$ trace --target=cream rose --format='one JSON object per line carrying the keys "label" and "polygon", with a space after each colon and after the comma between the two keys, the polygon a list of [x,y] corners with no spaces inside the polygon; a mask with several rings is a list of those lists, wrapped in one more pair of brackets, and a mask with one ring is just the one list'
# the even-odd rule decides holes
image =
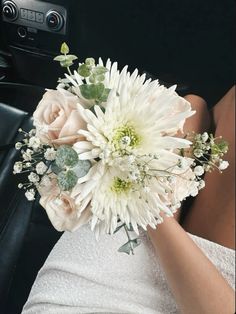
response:
{"label": "cream rose", "polygon": [[71,93],[63,89],[59,89],[57,90],[48,90],[44,95],[42,99],[39,103],[33,115],[34,120],[34,124],[36,128],[36,136],[40,138],[43,143],[51,143],[56,145],[60,145],[65,144],[71,145],[82,138],[77,132],[81,129],[86,129],[86,124],[77,109],[78,98]]}
{"label": "cream rose", "polygon": [[40,200],[40,204],[44,207],[51,222],[55,229],[59,231],[74,231],[82,225],[87,223],[90,218],[92,214],[90,210],[90,206],[89,205],[81,212],[80,208],[77,207],[73,198],[66,192],[60,192],[55,180],[52,180],[50,184],[46,186],[39,188],[39,192],[41,196]]}

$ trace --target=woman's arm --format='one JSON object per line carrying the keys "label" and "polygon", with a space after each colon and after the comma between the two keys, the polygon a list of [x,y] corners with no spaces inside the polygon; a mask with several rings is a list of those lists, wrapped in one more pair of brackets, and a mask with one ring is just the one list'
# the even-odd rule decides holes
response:
{"label": "woman's arm", "polygon": [[231,314],[235,313],[234,294],[233,290],[211,262],[191,239],[188,235],[175,219],[166,217],[164,223],[159,225],[157,229],[148,228],[148,233],[157,253],[168,282],[176,301],[180,308],[183,314]]}

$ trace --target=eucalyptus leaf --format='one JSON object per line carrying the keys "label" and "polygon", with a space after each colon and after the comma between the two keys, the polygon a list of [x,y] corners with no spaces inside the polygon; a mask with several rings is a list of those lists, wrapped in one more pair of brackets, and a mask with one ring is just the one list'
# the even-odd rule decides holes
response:
{"label": "eucalyptus leaf", "polygon": [[96,75],[96,80],[97,82],[101,82],[105,80],[105,76],[102,74],[100,75]]}
{"label": "eucalyptus leaf", "polygon": [[114,234],[118,232],[121,228],[125,226],[125,223],[122,224],[116,228],[116,231],[115,229]]}
{"label": "eucalyptus leaf", "polygon": [[88,160],[78,160],[78,161],[75,167],[71,169],[75,173],[78,178],[80,178],[86,175],[91,167],[92,165],[90,161]]}
{"label": "eucalyptus leaf", "polygon": [[66,60],[70,61],[74,61],[74,60],[78,59],[78,57],[74,55],[66,55]]}
{"label": "eucalyptus leaf", "polygon": [[106,102],[108,97],[111,90],[112,89],[106,88],[105,88],[103,92],[103,93],[99,99],[100,102]]}
{"label": "eucalyptus leaf", "polygon": [[58,174],[57,178],[58,184],[61,190],[66,191],[68,191],[72,189],[76,184],[78,179],[76,175],[72,170],[67,170],[69,171],[63,171]]}
{"label": "eucalyptus leaf", "polygon": [[130,240],[123,245],[117,250],[120,252],[122,252],[127,254],[130,255],[131,253],[134,254],[133,251],[133,249],[139,245],[140,245],[141,241],[139,238],[135,238],[137,239]]}
{"label": "eucalyptus leaf", "polygon": [[55,161],[53,161],[50,166],[51,171],[57,175],[63,170],[62,168],[58,167],[58,166]]}
{"label": "eucalyptus leaf", "polygon": [[55,61],[59,61],[60,62],[65,61],[66,57],[65,55],[58,55],[60,56],[56,56],[53,60]]}
{"label": "eucalyptus leaf", "polygon": [[74,167],[78,162],[78,155],[76,151],[71,147],[66,145],[63,145],[59,147],[56,154],[56,158],[55,161],[57,165],[59,168],[63,168],[66,166],[70,167]]}
{"label": "eucalyptus leaf", "polygon": [[94,66],[95,64],[95,59],[93,58],[86,58],[85,63],[87,66]]}
{"label": "eucalyptus leaf", "polygon": [[87,99],[100,99],[100,97],[102,97],[104,90],[105,89],[104,84],[100,83],[96,84],[86,84],[80,85],[80,90],[83,97]]}
{"label": "eucalyptus leaf", "polygon": [[73,62],[68,60],[65,60],[60,62],[61,67],[66,67],[66,68],[71,66],[72,64],[73,66]]}
{"label": "eucalyptus leaf", "polygon": [[90,69],[89,68],[86,64],[83,64],[79,66],[78,71],[79,75],[81,75],[83,77],[89,77],[91,73]]}
{"label": "eucalyptus leaf", "polygon": [[104,75],[108,70],[108,69],[102,66],[95,66],[97,67],[93,68],[93,74],[98,75]]}
{"label": "eucalyptus leaf", "polygon": [[96,81],[96,75],[95,77],[92,73],[92,75],[90,75],[89,80],[90,83],[94,84]]}
{"label": "eucalyptus leaf", "polygon": [[61,66],[64,67],[68,67],[72,65],[73,65],[73,61],[77,59],[78,58],[74,55],[61,55],[56,57],[55,56],[54,61],[59,61]]}
{"label": "eucalyptus leaf", "polygon": [[133,245],[133,248],[135,248],[141,244],[141,239],[137,238],[132,240],[131,241]]}
{"label": "eucalyptus leaf", "polygon": [[129,226],[127,226],[127,230],[130,231],[134,231],[132,224],[129,224]]}

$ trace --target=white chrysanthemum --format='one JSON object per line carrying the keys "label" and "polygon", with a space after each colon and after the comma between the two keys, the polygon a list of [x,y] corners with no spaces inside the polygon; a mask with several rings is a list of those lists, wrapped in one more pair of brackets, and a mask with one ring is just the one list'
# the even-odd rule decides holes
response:
{"label": "white chrysanthemum", "polygon": [[[171,136],[183,127],[185,119],[193,114],[190,104],[184,99],[178,96],[175,92],[174,87],[168,89],[161,85],[156,81],[146,84],[133,98],[132,93],[133,89],[129,90],[129,78],[126,85],[124,81],[119,95],[112,90],[108,98],[105,112],[103,112],[99,106],[94,106],[95,114],[79,105],[79,110],[82,116],[87,123],[87,130],[82,130],[78,132],[85,137],[86,141],[77,142],[74,147],[80,155],[80,159],[93,159],[99,157],[102,159],[112,161],[114,158],[114,154],[121,154],[124,150],[142,154],[158,153],[160,149],[172,150],[187,147],[190,143],[189,141]],[[126,144],[128,137],[130,142]]]}
{"label": "white chrysanthemum", "polygon": [[[156,224],[160,223],[164,220],[159,213],[163,212],[170,217],[184,198],[195,192],[199,184],[194,180],[195,176],[189,167],[193,161],[189,158],[185,169],[178,167],[176,155],[172,153],[168,153],[163,150],[158,159],[153,159],[149,164],[150,168],[148,173],[152,175],[148,180],[148,186],[142,185],[139,181],[132,180],[127,176],[127,172],[119,167],[106,167],[101,160],[93,166],[85,177],[81,178],[76,186],[73,190],[72,195],[76,200],[76,205],[83,211],[83,203],[90,204],[90,209],[92,213],[91,223],[91,227],[95,232],[96,236],[103,232],[109,233],[113,233],[117,226],[118,218],[127,225],[131,224],[138,235],[138,225],[145,229],[148,224],[155,229]],[[166,164],[174,166],[167,169]],[[155,168],[155,177],[153,174],[152,168]]]}
{"label": "white chrysanthemum", "polygon": [[[116,83],[117,88],[113,88],[107,100],[105,113],[99,106],[94,106],[95,113],[79,105],[78,108],[82,116],[87,123],[87,130],[80,130],[79,133],[84,136],[86,140],[74,144],[74,148],[78,153],[80,159],[90,160],[101,159],[90,169],[90,175],[83,179],[84,184],[78,183],[74,190],[74,195],[78,203],[82,202],[83,198],[89,197],[91,201],[91,210],[93,214],[91,223],[93,228],[98,224],[102,223],[106,232],[114,232],[117,225],[117,218],[126,223],[131,223],[135,231],[138,232],[137,224],[145,229],[148,224],[154,227],[157,223],[162,221],[160,214],[161,210],[171,215],[171,211],[168,207],[174,206],[192,193],[195,187],[192,183],[195,176],[193,172],[185,178],[185,173],[189,172],[192,160],[181,157],[175,152],[179,149],[188,147],[191,142],[172,136],[182,128],[186,118],[192,115],[191,106],[187,101],[176,94],[174,87],[168,89],[159,85],[158,81],[146,81],[135,72],[131,75],[124,69]],[[94,166],[104,169],[96,179],[91,175]],[[170,180],[170,178],[181,178],[183,191]],[[191,182],[188,189],[186,184],[182,184],[185,180]]]}

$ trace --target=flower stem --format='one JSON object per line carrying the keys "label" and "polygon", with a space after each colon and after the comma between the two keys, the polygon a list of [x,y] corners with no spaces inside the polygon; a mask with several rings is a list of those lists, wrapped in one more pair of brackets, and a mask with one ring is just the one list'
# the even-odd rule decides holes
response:
{"label": "flower stem", "polygon": [[126,234],[128,238],[129,243],[131,250],[133,256],[134,254],[134,252],[132,243],[131,241],[130,243],[131,239],[129,235],[128,229],[126,224],[124,224],[124,227]]}
{"label": "flower stem", "polygon": [[73,75],[69,67],[67,67],[67,70],[70,76],[74,76]]}

